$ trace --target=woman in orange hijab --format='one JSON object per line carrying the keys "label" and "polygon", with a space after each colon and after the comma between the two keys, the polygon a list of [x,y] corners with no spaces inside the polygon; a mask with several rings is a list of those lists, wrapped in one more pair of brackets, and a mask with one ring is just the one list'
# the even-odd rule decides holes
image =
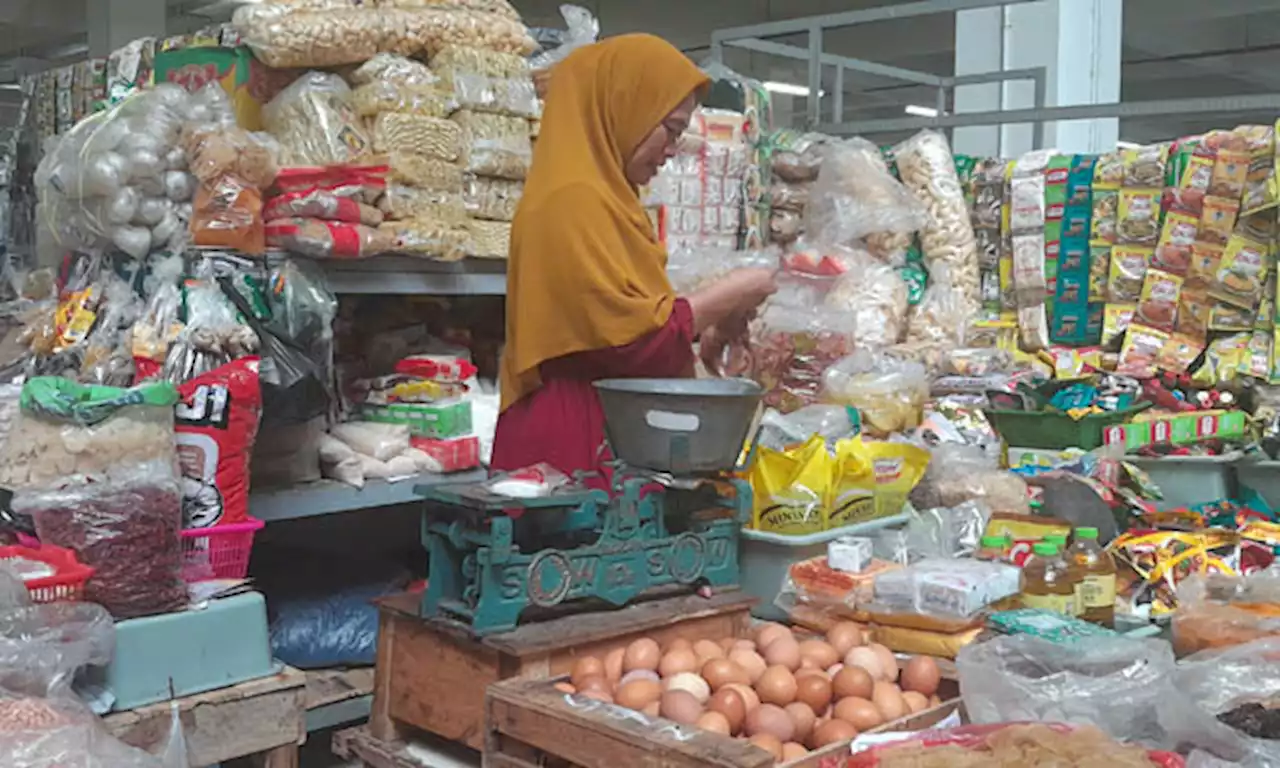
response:
{"label": "woman in orange hijab", "polygon": [[693,63],[667,42],[646,34],[623,35],[578,50],[555,67],[529,178],[513,224],[506,309],[506,347],[501,366],[501,407],[491,464],[494,470],[513,470],[545,461],[565,473],[603,469],[603,414],[592,381],[605,378],[693,376],[695,339],[700,337],[704,360],[718,357],[726,340],[742,333],[752,312],[776,287],[770,270],[740,270],[690,296],[676,297],[666,275],[666,255],[640,202],[639,191],[673,155],[709,80]]}

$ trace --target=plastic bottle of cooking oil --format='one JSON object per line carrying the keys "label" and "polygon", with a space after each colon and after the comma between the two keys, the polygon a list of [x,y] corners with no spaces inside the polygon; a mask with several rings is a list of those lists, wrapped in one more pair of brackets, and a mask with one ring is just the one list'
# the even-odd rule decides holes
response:
{"label": "plastic bottle of cooking oil", "polygon": [[1075,616],[1075,603],[1076,585],[1070,578],[1068,571],[1056,545],[1045,542],[1033,544],[1033,554],[1023,567],[1020,582],[1021,600],[1024,607],[1041,609],[1069,616]]}
{"label": "plastic bottle of cooking oil", "polygon": [[1081,618],[1108,627],[1114,627],[1114,607],[1116,595],[1117,570],[1112,555],[1098,544],[1098,529],[1089,527],[1082,527],[1075,530],[1075,541],[1068,553],[1068,558],[1083,574]]}
{"label": "plastic bottle of cooking oil", "polygon": [[1067,536],[1063,534],[1051,534],[1044,537],[1043,541],[1054,545],[1058,549],[1061,565],[1066,571],[1075,591],[1074,607],[1075,611],[1074,616],[1078,618],[1083,617],[1083,608],[1086,573],[1084,569],[1076,565],[1068,553],[1069,549]]}

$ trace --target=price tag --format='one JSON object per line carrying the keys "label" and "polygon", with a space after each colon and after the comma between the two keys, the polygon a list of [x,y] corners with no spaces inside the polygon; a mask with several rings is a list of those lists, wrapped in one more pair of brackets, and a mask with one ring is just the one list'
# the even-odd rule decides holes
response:
{"label": "price tag", "polygon": [[1166,420],[1152,421],[1151,430],[1151,439],[1153,443],[1165,443],[1170,441],[1172,434],[1172,427],[1170,422]]}
{"label": "price tag", "polygon": [[1205,414],[1197,419],[1196,426],[1196,433],[1198,438],[1207,438],[1216,435],[1219,429],[1219,420],[1217,414]]}

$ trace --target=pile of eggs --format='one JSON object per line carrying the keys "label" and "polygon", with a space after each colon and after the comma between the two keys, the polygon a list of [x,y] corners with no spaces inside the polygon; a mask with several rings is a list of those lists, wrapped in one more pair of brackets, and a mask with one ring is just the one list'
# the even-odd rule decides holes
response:
{"label": "pile of eggs", "polygon": [[613,704],[727,736],[745,739],[786,762],[833,743],[851,740],[861,732],[940,704],[937,692],[942,674],[932,657],[912,657],[901,670],[892,652],[882,645],[870,644],[862,627],[849,621],[833,626],[824,639],[798,639],[788,627],[766,623],[755,628],[752,639],[727,638],[719,642],[674,640],[664,650],[653,639],[641,638],[603,658],[583,657],[576,662],[569,681],[556,684],[561,691]]}

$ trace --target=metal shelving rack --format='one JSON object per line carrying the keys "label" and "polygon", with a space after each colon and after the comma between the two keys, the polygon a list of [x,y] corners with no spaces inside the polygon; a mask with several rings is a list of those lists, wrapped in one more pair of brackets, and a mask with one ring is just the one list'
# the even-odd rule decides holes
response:
{"label": "metal shelving rack", "polygon": [[[1045,107],[1045,68],[1010,70],[954,77],[946,77],[828,53],[823,50],[824,31],[882,21],[1022,4],[1035,0],[923,0],[904,4],[798,18],[720,29],[711,34],[711,57],[722,62],[725,46],[808,61],[808,93],[821,93],[824,67],[835,66],[836,86],[832,95],[835,122],[821,123],[821,98],[807,99],[809,128],[833,135],[855,135],[1025,123],[1034,124],[1036,147],[1043,147],[1043,129],[1045,122],[1106,118],[1142,117],[1187,114],[1237,114],[1261,111],[1280,112],[1280,93],[1160,100],[1075,106]],[[934,117],[909,117],[878,120],[844,121],[843,77],[846,71],[856,71],[937,88],[939,113]],[[1035,106],[1030,108],[954,114],[945,114],[946,92],[958,86],[1029,79],[1036,83]],[[764,38],[807,33],[807,47],[780,44]]]}

